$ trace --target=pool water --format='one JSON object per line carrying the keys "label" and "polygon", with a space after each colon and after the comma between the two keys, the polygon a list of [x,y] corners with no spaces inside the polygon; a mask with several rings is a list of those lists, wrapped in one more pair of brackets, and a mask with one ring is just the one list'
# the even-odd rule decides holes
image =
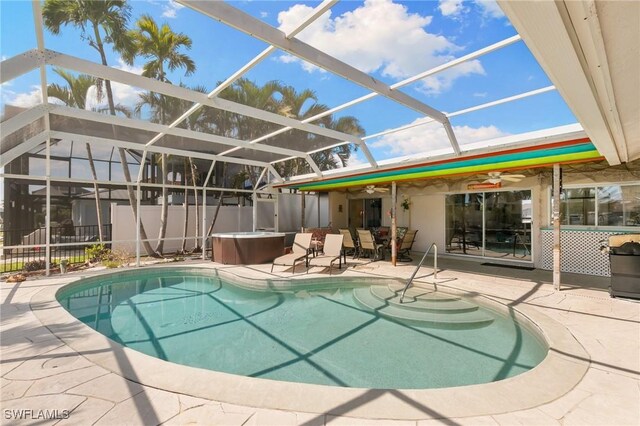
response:
{"label": "pool water", "polygon": [[491,319],[476,327],[454,326],[439,327],[435,324],[388,317],[363,305],[352,288],[336,288],[336,280],[327,283],[326,289],[291,292],[253,291],[238,287],[212,275],[166,269],[161,271],[137,271],[133,274],[109,277],[64,289],[58,295],[59,302],[79,320],[120,344],[152,356],[176,363],[218,371],[260,378],[336,386],[367,388],[439,388],[491,382],[520,374],[536,366],[546,356],[547,346],[525,327],[506,315],[481,307],[474,314],[490,315]]}

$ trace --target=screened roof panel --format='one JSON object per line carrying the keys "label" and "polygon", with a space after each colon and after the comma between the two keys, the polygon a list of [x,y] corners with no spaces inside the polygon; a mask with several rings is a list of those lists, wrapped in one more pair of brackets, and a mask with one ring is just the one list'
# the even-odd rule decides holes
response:
{"label": "screened roof panel", "polygon": [[[142,148],[146,145],[205,154],[223,154],[246,160],[272,162],[314,151],[317,158],[339,156],[338,152],[327,153],[317,152],[349,141],[352,147],[361,142],[353,133],[369,135],[357,153],[343,151],[338,163],[354,166],[369,161],[392,162],[407,155],[428,156],[430,151],[450,151],[452,156],[459,155],[459,147],[483,146],[482,141],[568,124],[576,120],[557,92],[547,92],[516,101],[531,91],[552,89],[548,78],[529,50],[531,39],[524,44],[501,11],[482,2],[465,2],[463,7],[447,7],[441,2],[418,2],[391,0],[324,3],[267,2],[235,3],[182,0],[178,3],[130,2],[131,18],[127,28],[135,30],[137,20],[145,13],[191,40],[177,50],[194,61],[195,71],[190,75],[183,66],[162,65],[167,73],[149,80],[140,76],[154,54],[146,51],[128,64],[108,45],[105,51],[110,68],[99,65],[98,56],[79,29],[63,26],[58,36],[45,31],[45,48],[67,52],[67,56],[45,52],[48,83],[65,84],[50,68],[57,65],[113,80],[115,101],[133,110],[147,96],[163,95],[160,103],[143,105],[131,126],[118,120],[90,119],[84,114],[52,114],[51,131],[108,139]],[[35,106],[40,83],[38,69],[33,69],[14,81],[9,98],[3,95],[3,105]],[[6,31],[3,24],[3,55],[18,55],[34,45],[13,37],[15,45],[5,45]],[[15,20],[33,26],[32,11],[22,6],[11,6]],[[179,130],[194,129],[203,136],[172,131],[158,140],[158,128],[150,125],[156,121]],[[357,131],[338,128],[335,123],[352,115],[357,121]],[[198,103],[204,104],[178,125],[175,120]],[[230,75],[229,88],[205,97]],[[530,14],[539,20],[544,8],[531,5]],[[235,139],[239,147],[228,145],[213,136]],[[328,109],[334,112],[325,118],[309,119]],[[17,146],[4,138],[2,152]],[[451,63],[458,64],[441,72],[435,72]],[[330,10],[317,11],[331,3]],[[508,100],[513,103],[490,106]],[[104,102],[88,106],[100,108]]]}

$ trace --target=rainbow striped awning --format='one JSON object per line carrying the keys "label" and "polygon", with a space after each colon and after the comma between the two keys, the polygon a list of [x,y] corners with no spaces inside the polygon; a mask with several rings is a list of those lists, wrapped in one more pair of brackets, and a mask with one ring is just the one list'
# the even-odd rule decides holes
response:
{"label": "rainbow striped awning", "polygon": [[296,188],[303,191],[325,191],[356,186],[388,184],[394,181],[399,183],[409,181],[441,177],[461,176],[496,171],[511,171],[550,166],[556,163],[564,164],[597,161],[604,159],[588,138],[504,150],[500,150],[488,153],[464,156],[410,165],[378,169],[337,177],[283,184],[279,187]]}

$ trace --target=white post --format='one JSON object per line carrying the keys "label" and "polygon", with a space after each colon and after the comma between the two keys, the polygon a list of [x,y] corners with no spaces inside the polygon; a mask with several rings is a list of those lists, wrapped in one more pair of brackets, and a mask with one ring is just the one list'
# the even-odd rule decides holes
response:
{"label": "white post", "polygon": [[560,165],[556,163],[553,167],[553,213],[552,215],[553,223],[553,285],[555,290],[560,291],[561,271],[560,272],[561,258],[561,236],[560,213],[560,198],[561,172]]}
{"label": "white post", "polygon": [[274,224],[275,232],[279,232],[279,195],[277,192],[275,195],[274,216]]}
{"label": "white post", "polygon": [[45,223],[46,247],[45,251],[46,261],[46,276],[49,276],[51,272],[50,270],[51,266],[50,264],[51,252],[51,199],[50,160],[50,145],[51,139],[47,137],[46,146],[46,206]]}
{"label": "white post", "polygon": [[136,209],[137,213],[136,218],[136,267],[140,267],[140,258],[141,250],[140,243],[141,235],[140,231],[141,225],[141,206],[140,201],[141,197],[140,184],[139,181],[136,188],[136,196],[137,200],[136,201],[137,205]]}
{"label": "white post", "polygon": [[257,195],[256,190],[254,185],[252,196],[253,205],[252,203],[252,229],[254,233],[257,229],[257,218],[258,214],[257,203]]}
{"label": "white post", "polygon": [[206,260],[206,244],[208,236],[206,234],[207,230],[206,226],[207,220],[206,214],[207,210],[207,192],[204,187],[202,190],[203,195],[202,210],[202,260]]}
{"label": "white post", "polygon": [[304,233],[305,231],[305,216],[306,202],[305,197],[306,193],[303,191],[301,191],[301,232]]}
{"label": "white post", "polygon": [[393,266],[396,266],[397,260],[397,226],[396,213],[397,193],[397,189],[396,182],[393,180],[391,188],[391,261]]}

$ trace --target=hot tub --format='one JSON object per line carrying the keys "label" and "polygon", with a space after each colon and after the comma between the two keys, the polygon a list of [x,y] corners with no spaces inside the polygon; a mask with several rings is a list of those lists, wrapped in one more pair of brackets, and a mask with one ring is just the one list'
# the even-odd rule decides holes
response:
{"label": "hot tub", "polygon": [[212,260],[217,263],[239,265],[259,264],[272,262],[275,258],[284,254],[284,246],[285,234],[274,232],[235,232],[231,233],[216,233],[211,235],[212,243]]}

